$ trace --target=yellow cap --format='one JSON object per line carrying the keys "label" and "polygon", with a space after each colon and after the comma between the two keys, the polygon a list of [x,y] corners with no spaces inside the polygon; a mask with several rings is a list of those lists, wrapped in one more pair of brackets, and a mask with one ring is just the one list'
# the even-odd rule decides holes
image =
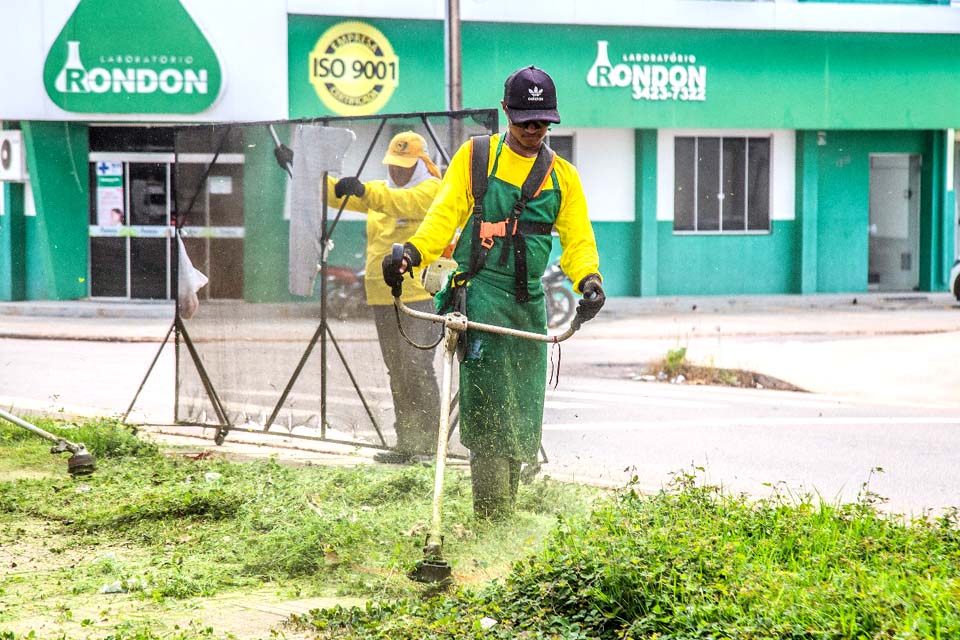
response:
{"label": "yellow cap", "polygon": [[434,176],[439,177],[439,171],[428,155],[426,142],[423,137],[412,131],[405,131],[394,136],[390,142],[388,149],[383,159],[383,165],[393,165],[408,168],[413,167],[419,159],[423,159],[428,169]]}

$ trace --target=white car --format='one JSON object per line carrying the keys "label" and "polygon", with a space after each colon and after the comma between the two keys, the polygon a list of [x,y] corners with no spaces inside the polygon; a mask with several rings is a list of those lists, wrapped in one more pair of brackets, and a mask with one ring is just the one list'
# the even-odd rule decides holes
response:
{"label": "white car", "polygon": [[959,302],[960,300],[960,259],[955,261],[955,262],[951,270],[949,280],[949,290]]}

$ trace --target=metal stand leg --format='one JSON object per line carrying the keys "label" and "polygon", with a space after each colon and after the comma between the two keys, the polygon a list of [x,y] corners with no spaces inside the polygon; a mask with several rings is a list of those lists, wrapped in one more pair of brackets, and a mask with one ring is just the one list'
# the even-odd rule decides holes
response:
{"label": "metal stand leg", "polygon": [[228,433],[231,425],[218,395],[209,377],[182,321],[178,316],[175,321],[177,325],[177,329],[183,337],[188,350],[203,384],[205,390],[212,404],[220,424],[219,428],[215,437],[215,444],[222,445]]}
{"label": "metal stand leg", "polygon": [[[126,411],[121,418],[121,422],[126,424],[127,419],[133,408],[151,373],[157,362],[162,351],[166,345],[176,325],[176,319],[170,326],[146,372],[137,390]],[[135,427],[131,429],[135,435],[138,431]]]}

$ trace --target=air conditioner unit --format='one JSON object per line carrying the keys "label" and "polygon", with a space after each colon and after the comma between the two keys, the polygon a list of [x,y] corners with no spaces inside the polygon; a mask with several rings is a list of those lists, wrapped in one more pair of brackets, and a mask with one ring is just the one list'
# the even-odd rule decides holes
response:
{"label": "air conditioner unit", "polygon": [[22,132],[18,130],[5,130],[0,132],[0,181],[23,182],[28,180],[28,175],[25,149],[22,139]]}

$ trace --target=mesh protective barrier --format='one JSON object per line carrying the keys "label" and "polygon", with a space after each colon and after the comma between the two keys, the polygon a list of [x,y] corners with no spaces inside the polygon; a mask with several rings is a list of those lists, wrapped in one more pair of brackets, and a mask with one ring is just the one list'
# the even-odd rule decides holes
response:
{"label": "mesh protective barrier", "polygon": [[[395,444],[394,413],[389,381],[371,310],[366,303],[363,283],[367,244],[364,214],[325,206],[322,196],[323,176],[359,176],[362,181],[387,179],[387,167],[381,163],[390,140],[398,132],[412,130],[424,136],[432,160],[443,170],[454,152],[468,137],[497,131],[497,111],[481,110],[261,123],[183,126],[176,132],[174,176],[176,219],[190,264],[210,280],[196,292],[195,304],[184,303],[184,283],[189,290],[191,268],[181,260],[177,276],[181,294],[178,304],[176,421],[184,424],[217,425],[303,437],[384,446]],[[435,374],[439,382],[442,345],[434,350]],[[278,142],[293,151],[292,156],[275,157]],[[425,331],[436,339],[441,333],[438,323]],[[326,279],[321,277],[320,266],[325,260]],[[404,326],[417,320],[403,318]]]}

